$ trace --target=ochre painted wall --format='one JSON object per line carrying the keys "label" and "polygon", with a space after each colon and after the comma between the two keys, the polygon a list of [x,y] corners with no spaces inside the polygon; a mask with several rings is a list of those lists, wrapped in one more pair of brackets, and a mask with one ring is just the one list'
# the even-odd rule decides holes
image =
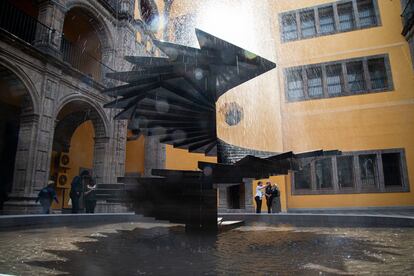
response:
{"label": "ochre painted wall", "polygon": [[190,153],[186,150],[182,149],[174,148],[170,145],[167,145],[166,150],[166,169],[177,170],[198,170],[198,161],[201,161],[214,163],[218,162],[216,157],[209,157],[199,153]]}
{"label": "ochre painted wall", "polygon": [[125,173],[138,173],[142,175],[143,175],[144,171],[144,166],[145,150],[144,143],[145,139],[142,135],[139,139],[131,141],[127,141],[126,146],[126,152],[125,169]]}
{"label": "ochre painted wall", "polygon": [[[183,0],[174,2],[171,11],[171,18],[190,13],[196,15],[196,26],[217,36],[278,63],[277,68],[230,91],[218,100],[217,107],[218,137],[229,143],[250,148],[281,152],[288,151],[302,152],[317,149],[351,151],[398,148],[405,148],[410,190],[414,192],[414,79],[408,44],[402,35],[401,10],[400,1],[378,0],[381,24],[377,27],[285,43],[281,43],[280,35],[279,14],[286,11],[314,6],[335,1],[331,0],[313,0],[243,1],[239,0],[219,1],[196,1]],[[285,98],[283,69],[294,66],[334,61],[369,56],[379,54],[389,54],[394,89],[389,92],[288,103]],[[278,183],[282,193],[282,208],[327,208],[381,206],[414,206],[414,193],[388,193],[291,196],[290,176],[270,178]],[[190,155],[184,151],[167,147],[167,168],[176,169],[194,169],[201,155]],[[239,125],[231,127],[225,124],[221,108],[228,102],[236,102],[243,108],[244,118]],[[210,14],[215,14],[212,21]],[[257,180],[253,186],[255,191]]]}
{"label": "ochre painted wall", "polygon": [[[70,184],[73,178],[80,173],[80,168],[92,169],[93,165],[94,138],[94,129],[93,125],[91,121],[86,121],[77,128],[74,133],[71,139],[71,145],[69,151],[69,155],[70,159],[69,166],[70,169],[67,169],[68,178]],[[62,207],[62,198],[63,189],[56,188],[59,200],[59,204],[54,203],[52,207],[58,209]],[[65,198],[64,207],[67,208],[68,207],[67,203],[69,199],[69,195],[70,189],[65,189]]]}
{"label": "ochre painted wall", "polygon": [[[402,27],[400,15],[401,11],[400,1],[380,1],[379,6],[382,25],[374,28],[285,43],[278,42],[278,55],[281,110],[283,125],[283,146],[285,150],[306,151],[317,149],[338,149],[342,151],[350,151],[401,148],[405,149],[410,186],[410,190],[414,192],[414,80],[408,45],[401,33]],[[389,92],[288,103],[286,99],[283,84],[284,79],[282,70],[287,67],[368,56],[387,53],[390,60],[394,89]],[[290,175],[286,179],[288,208],[319,208],[385,206],[414,206],[414,193],[385,193],[334,195],[319,195],[291,196]],[[278,1],[277,8],[282,11],[310,6],[331,1]],[[279,28],[275,28],[276,37],[280,37]]]}

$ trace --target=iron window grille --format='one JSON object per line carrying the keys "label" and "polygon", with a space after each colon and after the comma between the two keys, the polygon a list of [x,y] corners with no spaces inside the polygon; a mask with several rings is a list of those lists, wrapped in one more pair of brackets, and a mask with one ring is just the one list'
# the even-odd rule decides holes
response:
{"label": "iron window grille", "polygon": [[355,95],[391,91],[393,90],[393,85],[391,69],[388,54],[380,55],[337,61],[326,63],[307,65],[285,69],[285,81],[286,101],[290,102]]}
{"label": "iron window grille", "polygon": [[313,160],[307,159],[302,160],[304,166],[302,170],[291,173],[292,195],[337,194],[376,193],[391,192],[409,192],[409,185],[405,153],[405,149],[386,149],[380,150],[345,152],[339,156],[314,158]]}
{"label": "iron window grille", "polygon": [[281,37],[282,42],[286,42],[339,33],[380,26],[381,24],[378,0],[344,0],[321,5],[314,7],[289,11],[280,15]]}

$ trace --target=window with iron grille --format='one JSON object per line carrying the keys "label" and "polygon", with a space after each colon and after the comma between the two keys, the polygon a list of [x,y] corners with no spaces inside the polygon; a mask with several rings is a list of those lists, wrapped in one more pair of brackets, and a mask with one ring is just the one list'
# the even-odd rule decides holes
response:
{"label": "window with iron grille", "polygon": [[302,189],[311,189],[311,174],[310,165],[307,165],[301,170],[295,173],[295,189],[299,190]]}
{"label": "window with iron grille", "polygon": [[304,11],[300,13],[300,22],[301,28],[302,38],[307,38],[315,36],[316,32],[315,17],[313,9],[308,11]]}
{"label": "window with iron grille", "polygon": [[365,82],[364,75],[363,62],[361,61],[354,61],[356,62],[351,62],[347,63],[347,70],[348,82],[349,88],[351,92],[360,92],[365,90]]}
{"label": "window with iron grille", "polygon": [[304,98],[304,87],[303,82],[302,71],[301,69],[298,69],[294,70],[289,70],[287,73],[287,80],[288,98],[292,100],[295,100]]}
{"label": "window with iron grille", "polygon": [[292,194],[304,195],[309,194],[361,193],[396,192],[409,192],[409,186],[405,155],[404,149],[387,149],[383,150],[376,150],[349,152],[345,152],[338,156],[326,157],[321,157],[311,160],[307,159],[301,160],[303,169],[296,171],[292,174]]}
{"label": "window with iron grille", "polygon": [[283,31],[283,40],[286,41],[294,40],[298,39],[298,32],[297,25],[296,16],[293,12],[293,14],[289,14],[283,15],[282,19]]}
{"label": "window with iron grille", "polygon": [[337,9],[338,9],[339,25],[339,30],[342,31],[347,31],[351,30],[355,28],[355,20],[353,7],[352,2],[342,4],[338,4]]}
{"label": "window with iron grille", "polygon": [[337,157],[337,168],[338,184],[340,189],[349,188],[355,187],[354,186],[354,160],[353,156],[339,156],[341,157]]}
{"label": "window with iron grille", "polygon": [[311,67],[306,70],[307,75],[308,93],[309,97],[313,98],[318,97],[322,97],[323,95],[322,73],[322,71],[320,65],[319,67]]}
{"label": "window with iron grille", "polygon": [[336,32],[335,25],[334,11],[332,6],[327,6],[329,7],[319,8],[318,11],[319,16],[320,32],[322,34],[328,34]]}
{"label": "window with iron grille", "polygon": [[343,76],[341,64],[332,64],[334,65],[330,65],[326,66],[326,79],[328,96],[333,96],[340,95],[343,91],[343,81],[342,76]]}
{"label": "window with iron grille", "polygon": [[331,158],[325,158],[324,159],[316,160],[315,163],[316,189],[331,189],[333,188],[332,169],[332,163]]}
{"label": "window with iron grille", "polygon": [[365,28],[367,27],[374,26],[378,23],[376,22],[377,18],[374,5],[372,0],[359,0],[361,1],[357,1],[357,4],[359,16],[359,23],[361,28]]}
{"label": "window with iron grille", "polygon": [[[378,5],[377,0],[344,0],[326,4],[320,5],[310,8],[290,11],[281,15],[281,24],[282,28],[281,35],[284,42],[310,38],[317,36],[321,36],[328,35],[340,32],[344,32],[373,27],[380,25],[380,13],[378,9]],[[299,29],[301,34],[299,36]]]}
{"label": "window with iron grille", "polygon": [[387,76],[386,68],[384,58],[378,58],[374,59],[368,60],[368,66],[370,77],[371,85],[372,89],[384,89],[388,87],[388,83]]}
{"label": "window with iron grille", "polygon": [[286,78],[285,88],[287,101],[294,101],[307,100],[330,97],[329,98],[359,94],[365,94],[373,92],[380,92],[391,91],[393,88],[392,77],[388,55],[379,55],[377,56],[365,57],[352,59],[319,64],[307,65],[300,67],[288,68],[285,70]]}

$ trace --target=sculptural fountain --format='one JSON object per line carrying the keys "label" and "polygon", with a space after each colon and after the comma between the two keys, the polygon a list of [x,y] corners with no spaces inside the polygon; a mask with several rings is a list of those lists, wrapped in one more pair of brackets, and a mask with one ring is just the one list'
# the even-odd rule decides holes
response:
{"label": "sculptural fountain", "polygon": [[115,193],[115,199],[124,194],[123,200],[129,202],[137,213],[177,223],[184,223],[187,229],[213,231],[217,230],[217,185],[239,184],[246,178],[261,179],[276,175],[285,175],[291,170],[297,170],[303,167],[304,158],[325,155],[339,154],[339,151],[316,151],[299,154],[291,152],[279,153],[258,151],[235,146],[218,139],[216,129],[216,102],[224,94],[231,89],[276,67],[275,63],[200,30],[196,29],[200,49],[154,40],[155,44],[167,57],[144,57],[128,56],[124,58],[134,65],[133,71],[109,73],[108,77],[128,84],[107,89],[105,93],[117,98],[104,107],[122,109],[115,119],[128,120],[128,127],[137,138],[141,135],[150,136],[158,136],[161,143],[165,143],[194,152],[200,152],[210,155],[217,155],[218,163],[199,162],[199,171],[186,171],[153,169],[152,173],[155,177],[137,177],[134,185],[125,185]]}

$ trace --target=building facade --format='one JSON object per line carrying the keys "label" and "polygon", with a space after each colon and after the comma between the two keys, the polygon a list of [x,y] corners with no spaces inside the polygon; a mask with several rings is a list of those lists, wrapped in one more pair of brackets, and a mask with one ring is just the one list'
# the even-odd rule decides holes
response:
{"label": "building facade", "polygon": [[[216,159],[158,143],[156,139],[143,137],[127,131],[125,122],[112,120],[116,111],[102,108],[111,99],[101,91],[118,84],[105,79],[105,72],[130,70],[130,65],[122,59],[126,55],[163,55],[153,44],[154,38],[197,47],[194,28],[199,28],[241,47],[275,62],[277,68],[226,93],[217,103],[217,122],[219,138],[230,145],[268,152],[304,152],[318,149],[343,151],[342,156],[312,160],[301,172],[270,178],[280,187],[282,208],[286,211],[379,208],[405,208],[414,206],[414,150],[413,1],[365,0],[298,0],[258,1],[254,0],[198,1],[185,0],[89,1],[85,0],[55,1],[22,1],[2,0],[0,14],[1,115],[2,187],[9,195],[6,206],[13,210],[31,210],[37,193],[50,178],[58,180],[63,174],[69,181],[82,170],[91,170],[98,183],[117,183],[117,177],[127,175],[149,175],[152,168],[196,170],[198,161],[216,162]],[[249,212],[254,210],[253,195],[257,181],[247,179],[243,182],[218,190],[219,211]],[[66,207],[69,189],[66,183],[58,192],[63,204],[55,208]],[[237,107],[237,120],[228,118],[229,107]],[[64,165],[63,156],[68,156],[70,161]]]}
{"label": "building facade", "polygon": [[[414,170],[414,87],[412,53],[413,1],[362,0],[264,1],[244,1],[228,0],[212,4],[204,0],[196,5],[186,1],[173,2],[170,12],[170,38],[192,45],[194,39],[187,32],[196,26],[275,62],[278,68],[229,92],[217,102],[217,120],[219,138],[233,145],[254,149],[277,152],[303,152],[319,149],[329,150],[336,149],[343,152],[342,156],[310,160],[310,164],[301,171],[285,177],[275,177],[270,180],[279,184],[282,194],[282,208],[289,211],[380,208],[405,208],[414,206],[413,184]],[[229,211],[251,210],[255,182],[247,181],[238,188],[228,188],[219,193],[220,210]],[[229,104],[238,104],[244,112],[242,120],[235,125],[227,124],[222,109]],[[233,203],[240,196],[240,203]]]}
{"label": "building facade", "polygon": [[[141,21],[134,19],[134,1],[127,0],[117,1],[90,1],[86,0],[54,1],[23,1],[1,0],[0,5],[0,72],[1,136],[1,195],[5,213],[34,212],[37,193],[51,178],[57,182],[57,191],[60,203],[53,206],[58,209],[67,207],[71,180],[83,170],[90,170],[97,183],[117,183],[117,177],[125,175],[125,166],[127,130],[125,121],[113,121],[115,111],[102,108],[104,104],[111,99],[102,92],[107,88],[116,85],[104,76],[107,72],[129,70],[131,65],[124,60],[124,55],[154,55],[155,48],[146,44],[151,38]],[[146,160],[150,167],[156,161]],[[150,152],[147,159],[152,157]],[[137,41],[137,35],[141,40]]]}

